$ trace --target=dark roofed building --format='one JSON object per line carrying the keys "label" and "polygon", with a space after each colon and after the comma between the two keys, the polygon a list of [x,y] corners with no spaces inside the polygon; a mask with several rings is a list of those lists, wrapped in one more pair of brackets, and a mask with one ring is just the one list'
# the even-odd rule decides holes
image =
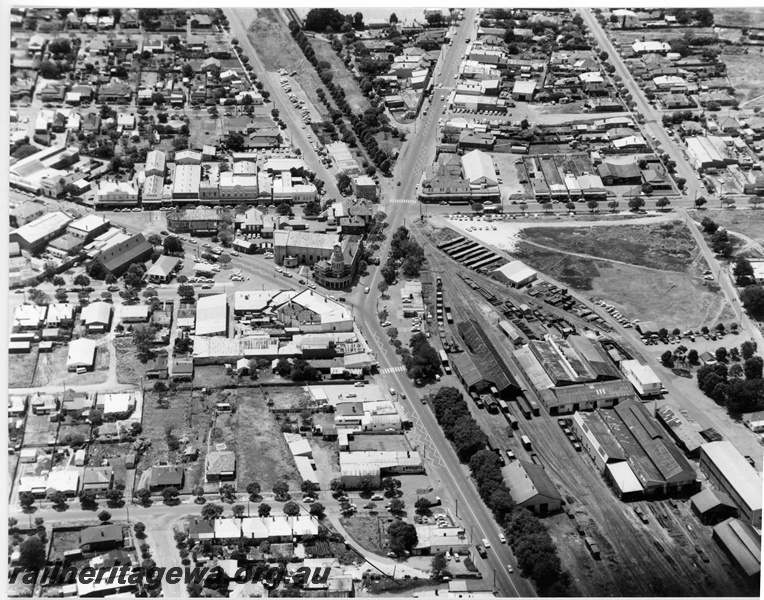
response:
{"label": "dark roofed building", "polygon": [[726,519],[738,516],[738,510],[731,498],[725,493],[712,488],[707,488],[691,497],[691,505],[703,524],[708,525],[714,525]]}
{"label": "dark roofed building", "polygon": [[641,182],[641,171],[635,159],[629,162],[615,162],[606,160],[597,167],[599,175],[605,185],[614,185],[637,184]]}
{"label": "dark roofed building", "polygon": [[544,514],[560,510],[562,503],[562,498],[558,490],[541,465],[521,460],[517,460],[510,463],[506,470],[506,477],[510,493],[517,506],[525,508],[535,513]]}
{"label": "dark roofed building", "polygon": [[140,233],[99,253],[94,260],[98,261],[107,274],[112,274],[118,276],[125,272],[131,264],[138,262],[144,262],[149,259],[153,251],[153,247],[146,239],[142,233]]}
{"label": "dark roofed building", "polygon": [[172,465],[156,465],[150,468],[149,481],[149,490],[153,492],[158,492],[170,487],[174,487],[180,490],[183,486],[184,478],[184,470],[182,466]]}
{"label": "dark roofed building", "polygon": [[735,561],[747,576],[753,578],[759,576],[761,569],[761,538],[759,534],[749,523],[736,519],[729,519],[713,528],[713,537]]}
{"label": "dark roofed building", "polygon": [[475,365],[484,379],[495,387],[501,396],[513,396],[520,392],[520,387],[504,361],[482,328],[473,319],[458,323],[457,328],[466,345],[477,357]]}
{"label": "dark roofed building", "polygon": [[123,534],[121,525],[110,524],[99,526],[89,527],[80,531],[80,547],[83,552],[92,552],[100,550],[110,550],[120,546],[123,542]]}
{"label": "dark roofed building", "polygon": [[146,374],[147,378],[151,378],[166,379],[168,376],[168,359],[166,355],[161,355],[146,362]]}

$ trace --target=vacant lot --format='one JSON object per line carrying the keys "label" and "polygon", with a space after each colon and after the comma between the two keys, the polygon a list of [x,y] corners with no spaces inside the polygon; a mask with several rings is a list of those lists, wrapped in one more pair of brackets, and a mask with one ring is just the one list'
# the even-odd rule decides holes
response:
{"label": "vacant lot", "polygon": [[[143,417],[143,437],[151,441],[151,446],[144,455],[138,465],[138,477],[149,468],[161,460],[174,464],[180,463],[185,441],[199,450],[199,456],[197,460],[186,464],[184,491],[189,491],[195,486],[202,483],[208,436],[216,414],[215,404],[224,399],[222,394],[207,395],[200,392],[184,392],[160,396],[155,393],[147,393],[144,400]],[[181,442],[180,450],[171,450],[168,446],[168,431]],[[142,487],[141,482],[136,487]]]}
{"label": "vacant lot", "polygon": [[327,116],[328,112],[316,94],[316,89],[322,86],[317,74],[291,36],[287,27],[278,17],[275,9],[257,9],[256,14],[249,27],[249,39],[267,71],[276,71],[280,68],[285,68],[288,72],[297,71],[296,78],[316,108],[322,115]]}
{"label": "vacant lot", "polygon": [[[725,54],[721,57],[727,67],[727,75],[735,91],[736,98],[742,102],[754,99],[764,95],[764,73],[761,68],[762,56],[758,51],[753,51],[746,54]],[[747,105],[747,108],[752,108],[752,105]]]}
{"label": "vacant lot", "polygon": [[678,272],[649,270],[633,266],[567,255],[518,242],[516,253],[518,257],[536,269],[565,284],[580,291],[588,291],[590,296],[603,299],[615,305],[625,317],[659,321],[667,327],[696,328],[705,324],[711,326],[722,320],[727,321],[733,318],[733,313],[724,300],[713,287],[704,286],[700,277]]}
{"label": "vacant lot", "polygon": [[59,422],[51,422],[48,416],[42,415],[36,415],[30,412],[27,417],[25,425],[24,438],[24,446],[45,446],[48,442],[48,437],[51,433],[55,434],[59,426]]}
{"label": "vacant lot", "polygon": [[54,349],[52,353],[40,353],[33,381],[34,387],[41,387],[51,385],[90,385],[103,383],[107,381],[110,357],[109,349],[105,345],[96,346],[95,370],[78,375],[68,372],[66,364],[68,353],[68,346],[62,346]]}
{"label": "vacant lot", "polygon": [[754,210],[739,212],[732,210],[721,210],[711,211],[707,210],[705,211],[690,211],[691,216],[698,222],[707,216],[722,227],[732,232],[739,233],[751,238],[761,244],[764,244],[764,210]]}
{"label": "vacant lot", "polygon": [[331,66],[332,72],[334,76],[333,81],[345,91],[346,97],[349,104],[354,113],[361,114],[369,108],[370,104],[359,89],[357,82],[345,66],[343,62],[331,47],[330,43],[313,37],[310,41],[313,48],[319,61],[327,61]]}
{"label": "vacant lot", "polygon": [[387,543],[385,526],[387,522],[386,518],[366,515],[360,513],[348,518],[341,518],[340,522],[349,535],[364,549],[377,554],[384,555],[387,553],[386,547]]}
{"label": "vacant lot", "polygon": [[243,396],[236,415],[240,428],[237,434],[237,481],[239,489],[243,489],[253,481],[259,482],[264,491],[270,491],[277,481],[286,480],[291,491],[299,490],[301,482],[293,457],[289,450],[278,423],[267,407],[264,400],[258,391],[250,396]]}
{"label": "vacant lot", "polygon": [[189,147],[198,148],[207,145],[215,145],[219,142],[221,135],[219,126],[221,122],[220,118],[214,118],[208,114],[206,110],[202,109],[193,113],[197,118],[192,118],[189,123]]}
{"label": "vacant lot", "polygon": [[116,367],[117,381],[121,384],[139,384],[145,373],[145,367],[138,359],[136,349],[130,338],[119,338],[114,341],[114,346],[116,350],[117,365]]}
{"label": "vacant lot", "polygon": [[61,424],[58,430],[57,440],[57,444],[66,444],[68,436],[82,436],[83,440],[86,441],[90,438],[91,430],[91,424],[84,422],[78,423],[72,423],[68,424],[62,423]]}
{"label": "vacant lot", "polygon": [[759,26],[764,20],[764,8],[757,8],[753,6],[745,8],[713,8],[715,26],[723,27],[742,27]]}
{"label": "vacant lot", "polygon": [[271,402],[274,409],[288,409],[297,411],[314,405],[309,393],[305,388],[299,387],[278,387],[277,386],[260,388],[261,392],[254,394],[253,398],[264,398]]}
{"label": "vacant lot", "polygon": [[409,451],[411,448],[404,435],[355,435],[353,440],[350,444],[351,451]]}
{"label": "vacant lot", "polygon": [[31,352],[27,354],[9,354],[9,387],[23,388],[32,386],[34,373],[38,355],[38,348],[33,348]]}
{"label": "vacant lot", "polygon": [[521,234],[522,239],[562,251],[572,252],[641,266],[674,271],[684,271],[693,261],[698,251],[697,247],[691,234],[682,222],[676,221],[650,225],[624,225],[612,228],[601,227],[551,228],[528,228],[523,230]]}

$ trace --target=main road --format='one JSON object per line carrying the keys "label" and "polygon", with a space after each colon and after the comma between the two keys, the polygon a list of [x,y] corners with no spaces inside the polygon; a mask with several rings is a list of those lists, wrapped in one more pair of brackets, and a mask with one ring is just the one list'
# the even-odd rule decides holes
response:
{"label": "main road", "polygon": [[[509,548],[498,538],[501,531],[491,512],[482,501],[465,467],[461,465],[452,446],[445,438],[430,408],[421,403],[421,390],[417,389],[403,372],[393,371],[377,377],[381,383],[398,391],[399,399],[423,436],[430,442],[427,446],[428,471],[442,482],[443,495],[450,496],[451,504],[458,507],[459,517],[472,534],[471,543],[480,543],[483,538],[491,543],[487,559],[475,559],[486,581],[494,581],[500,596],[537,596],[532,584],[517,573],[517,563]],[[450,88],[466,48],[466,40],[475,36],[475,9],[468,9],[459,26],[452,46],[445,47],[435,70],[432,98],[426,101],[427,115],[423,111],[418,119],[416,131],[404,144],[393,173],[393,184],[384,195],[388,201],[394,199],[415,200],[417,186],[424,168],[434,160],[438,120],[445,108],[440,85]],[[400,366],[400,362],[387,340],[387,336],[378,319],[375,299],[380,276],[378,270],[348,297],[348,302],[355,305],[359,323],[379,363],[380,370]],[[401,225],[419,217],[420,207],[415,203],[400,203],[388,202],[384,205],[388,215],[388,238],[379,252],[383,260],[387,253],[393,232]],[[516,572],[510,576],[506,565],[512,565]],[[372,289],[370,295],[365,295],[363,289],[366,285]]]}

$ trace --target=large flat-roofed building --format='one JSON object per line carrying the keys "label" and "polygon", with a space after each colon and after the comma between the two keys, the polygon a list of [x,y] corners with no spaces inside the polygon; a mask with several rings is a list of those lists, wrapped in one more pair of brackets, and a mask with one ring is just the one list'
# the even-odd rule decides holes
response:
{"label": "large flat-roofed building", "polygon": [[68,347],[67,364],[68,371],[74,371],[80,368],[90,369],[94,368],[96,348],[95,341],[85,338],[80,338],[70,342]]}
{"label": "large flat-roofed building", "polygon": [[173,177],[174,177],[172,192],[173,199],[198,199],[202,168],[200,164],[176,164]]}
{"label": "large flat-roofed building", "polygon": [[573,413],[580,410],[594,410],[600,408],[610,408],[624,401],[637,398],[632,388],[628,382],[620,380],[612,380],[557,387],[552,390],[542,391],[539,397],[549,412],[553,416]]}
{"label": "large flat-roofed building", "polygon": [[637,391],[640,396],[651,396],[661,394],[662,384],[660,379],[650,367],[642,364],[636,360],[625,360],[620,363],[620,367],[622,372]]}
{"label": "large flat-roofed building", "polygon": [[101,181],[98,186],[95,198],[96,204],[100,206],[136,206],[138,203],[138,190],[129,182]]}
{"label": "large flat-roofed building", "polygon": [[491,187],[498,185],[498,180],[491,155],[478,150],[474,150],[462,156],[462,162],[464,177],[473,187]]}
{"label": "large flat-roofed building", "polygon": [[228,309],[226,296],[224,293],[200,297],[197,302],[196,324],[195,333],[197,336],[220,335],[226,335],[228,326]]}
{"label": "large flat-roofed building", "polygon": [[68,225],[73,221],[66,213],[59,211],[47,213],[15,230],[11,231],[9,238],[10,243],[18,243],[20,249],[34,253],[41,251],[49,241],[64,233]]}
{"label": "large flat-roofed building", "polygon": [[740,518],[757,528],[761,528],[762,522],[762,480],[758,473],[747,461],[730,441],[718,441],[701,445],[699,466],[701,470],[708,478],[713,485],[730,497],[740,511]]}
{"label": "large flat-roofed building", "polygon": [[334,252],[335,246],[340,245],[340,236],[336,234],[323,234],[300,231],[275,231],[274,236],[274,259],[277,265],[282,265],[287,258],[292,259],[296,265],[301,264],[313,265],[323,259],[329,260]]}
{"label": "large flat-roofed building", "polygon": [[306,290],[289,298],[285,295],[278,295],[273,301],[279,305],[274,307],[279,321],[287,327],[300,327],[303,331],[316,333],[327,332],[353,331],[353,319],[351,311],[344,305],[312,290]]}
{"label": "large flat-roofed building", "polygon": [[95,214],[89,214],[69,224],[67,228],[67,233],[88,242],[108,230],[110,222],[105,218]]}
{"label": "large flat-roofed building", "polygon": [[491,272],[491,277],[514,288],[519,288],[528,285],[537,279],[537,272],[520,261],[512,261]]}
{"label": "large flat-roofed building", "polygon": [[105,250],[101,250],[93,259],[99,263],[106,274],[112,274],[118,276],[125,272],[133,263],[140,262],[142,263],[149,259],[153,251],[153,246],[147,241],[142,233],[140,233],[112,246]]}
{"label": "large flat-roofed building", "polygon": [[726,149],[726,144],[721,138],[713,136],[692,136],[685,139],[687,146],[687,152],[694,168],[698,169],[717,168],[724,168],[728,162],[732,163],[737,161],[729,159]]}
{"label": "large flat-roofed building", "polygon": [[691,465],[671,440],[666,438],[659,424],[639,401],[627,400],[610,409],[598,409],[591,413],[576,412],[573,417],[574,430],[583,447],[592,458],[608,480],[613,483],[619,496],[626,497],[630,495],[643,493],[647,495],[680,491],[697,486],[697,476]]}
{"label": "large flat-roofed building", "polygon": [[378,488],[381,484],[381,479],[388,476],[408,474],[420,474],[425,472],[419,452],[409,451],[359,451],[355,452],[339,452],[341,478],[347,489],[354,489],[358,487],[362,478],[369,477],[374,487]]}
{"label": "large flat-roofed building", "polygon": [[366,175],[355,177],[351,179],[353,190],[357,198],[366,199],[373,201],[377,199],[377,186],[375,181],[370,177]]}
{"label": "large flat-roofed building", "polygon": [[146,162],[144,168],[146,175],[158,175],[164,177],[166,165],[166,156],[165,152],[158,150],[153,150],[147,153]]}
{"label": "large flat-roofed building", "polygon": [[527,509],[538,514],[545,514],[559,510],[562,505],[562,497],[554,484],[542,466],[522,460],[517,460],[510,463],[505,470],[505,475],[511,495],[516,505]]}
{"label": "large flat-roofed building", "polygon": [[362,172],[361,168],[356,161],[345,143],[341,142],[334,142],[336,143],[327,144],[326,149],[330,154],[337,165],[338,170],[351,176],[354,175],[360,175]]}
{"label": "large flat-roofed building", "polygon": [[216,233],[219,225],[224,217],[225,213],[222,209],[214,208],[201,208],[199,209],[178,209],[167,213],[167,225],[170,232],[177,233],[189,233],[199,235],[210,235]]}

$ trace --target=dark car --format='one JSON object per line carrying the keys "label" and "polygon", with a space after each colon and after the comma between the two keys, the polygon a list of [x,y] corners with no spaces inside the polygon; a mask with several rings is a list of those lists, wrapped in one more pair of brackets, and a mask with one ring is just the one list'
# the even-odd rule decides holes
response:
{"label": "dark car", "polygon": [[160,231],[160,234],[163,235],[167,236],[170,235],[168,231],[164,230]]}

